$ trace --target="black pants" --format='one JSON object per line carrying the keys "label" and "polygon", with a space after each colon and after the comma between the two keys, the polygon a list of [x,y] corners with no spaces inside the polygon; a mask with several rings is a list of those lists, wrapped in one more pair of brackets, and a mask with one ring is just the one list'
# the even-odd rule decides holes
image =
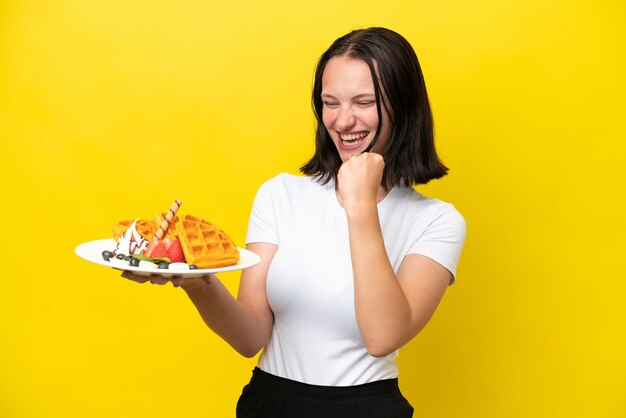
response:
{"label": "black pants", "polygon": [[242,394],[237,405],[237,418],[407,418],[413,417],[413,408],[399,391],[397,379],[384,380],[350,387],[335,387],[310,385],[275,376],[255,368],[249,384],[244,387]]}

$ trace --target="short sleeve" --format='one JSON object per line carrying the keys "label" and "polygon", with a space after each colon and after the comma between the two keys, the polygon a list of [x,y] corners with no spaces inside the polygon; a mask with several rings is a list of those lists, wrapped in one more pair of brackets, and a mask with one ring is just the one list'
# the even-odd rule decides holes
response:
{"label": "short sleeve", "polygon": [[456,271],[466,236],[466,223],[462,215],[455,209],[453,205],[447,204],[440,210],[436,214],[428,225],[421,232],[410,248],[407,254],[420,254],[432,259],[440,264],[452,273],[453,278],[450,284],[454,284],[456,277]]}
{"label": "short sleeve", "polygon": [[275,209],[274,206],[275,199],[272,199],[272,188],[270,182],[266,182],[258,190],[254,200],[250,216],[249,221],[246,239],[246,244],[257,242],[261,242],[274,244],[278,244],[278,238]]}

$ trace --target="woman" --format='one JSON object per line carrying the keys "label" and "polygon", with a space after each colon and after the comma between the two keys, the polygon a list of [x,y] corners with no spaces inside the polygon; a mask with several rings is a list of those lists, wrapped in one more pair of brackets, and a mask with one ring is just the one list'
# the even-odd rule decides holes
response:
{"label": "woman", "polygon": [[[318,124],[315,156],[300,169],[306,176],[279,175],[263,184],[255,197],[246,241],[248,249],[261,256],[260,264],[243,272],[236,300],[214,275],[201,280],[176,281],[186,292],[208,326],[244,356],[253,356],[263,349],[250,383],[245,387],[237,407],[237,417],[411,417],[413,409],[398,391],[396,355],[400,348],[418,334],[432,316],[448,285],[454,282],[456,268],[465,236],[465,221],[452,205],[422,196],[410,186],[445,176],[447,169],[436,156],[433,137],[432,117],[422,74],[415,52],[406,40],[398,34],[382,27],[354,31],[336,40],[320,58],[316,70],[312,99]],[[153,278],[152,282],[163,283],[163,279]]]}

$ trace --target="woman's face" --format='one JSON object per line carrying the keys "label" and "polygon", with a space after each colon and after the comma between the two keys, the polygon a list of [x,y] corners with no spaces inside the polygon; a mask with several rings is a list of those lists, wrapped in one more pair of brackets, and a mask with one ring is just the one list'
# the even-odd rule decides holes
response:
{"label": "woman's face", "polygon": [[[322,76],[322,90],[321,97],[323,104],[322,120],[336,147],[343,162],[347,161],[351,156],[364,152],[372,141],[376,133],[380,122],[378,117],[374,86],[371,73],[367,63],[362,60],[344,56],[338,56],[329,60]],[[386,147],[389,140],[391,130],[389,114],[382,105],[382,129],[372,152],[382,152]]]}

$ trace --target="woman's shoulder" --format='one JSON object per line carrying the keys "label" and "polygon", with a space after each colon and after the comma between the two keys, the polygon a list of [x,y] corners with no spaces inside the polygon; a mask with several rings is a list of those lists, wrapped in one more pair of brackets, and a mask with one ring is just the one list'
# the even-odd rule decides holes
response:
{"label": "woman's shoulder", "polygon": [[307,196],[314,193],[323,191],[328,185],[323,186],[317,181],[317,177],[296,175],[287,173],[280,173],[265,181],[260,187],[257,193],[259,194],[282,195],[286,194],[292,196],[300,194]]}
{"label": "woman's shoulder", "polygon": [[317,177],[297,175],[286,173],[280,173],[275,176],[265,181],[261,187],[262,188],[277,190],[289,190],[310,189],[319,188],[321,184],[317,181]]}
{"label": "woman's shoulder", "polygon": [[397,194],[398,200],[402,202],[408,210],[414,214],[424,216],[428,218],[444,218],[449,221],[461,224],[465,224],[464,218],[460,211],[453,204],[437,198],[425,196],[411,187],[400,187]]}

